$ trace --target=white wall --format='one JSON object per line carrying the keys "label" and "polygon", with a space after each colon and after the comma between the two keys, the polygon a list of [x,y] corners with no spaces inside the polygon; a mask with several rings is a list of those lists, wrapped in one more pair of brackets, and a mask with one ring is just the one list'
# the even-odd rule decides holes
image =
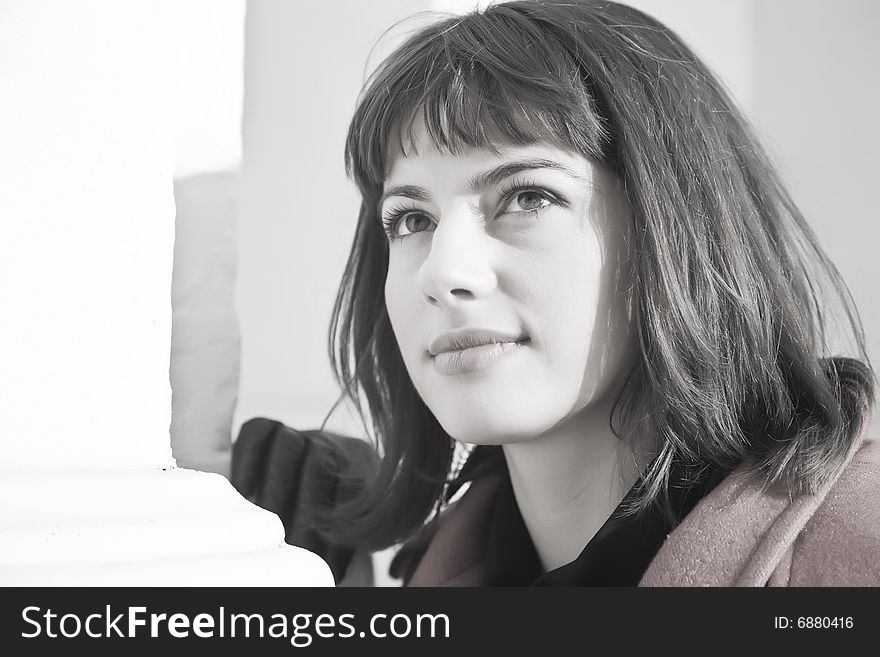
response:
{"label": "white wall", "polygon": [[[862,315],[872,362],[880,368],[880,297],[877,293],[880,271],[877,247],[880,242],[880,198],[877,193],[880,145],[880,85],[877,70],[880,65],[880,4],[872,0],[852,0],[831,3],[818,0],[763,0],[755,3],[757,68],[755,78],[757,124],[802,209],[849,286]],[[876,414],[869,436],[880,437],[880,414]]]}
{"label": "white wall", "polygon": [[171,442],[174,456],[179,466],[224,473],[228,470],[231,420],[237,397],[240,343],[233,299],[239,171],[242,149],[241,127],[244,89],[245,0],[188,0],[174,3],[174,14],[165,28],[174,37],[169,45],[174,51],[173,117],[178,138],[174,183],[176,208],[173,282],[171,292],[173,312],[170,376],[172,388]]}
{"label": "white wall", "polygon": [[[299,428],[317,428],[337,396],[325,345],[332,305],[348,251],[359,204],[355,188],[344,178],[343,141],[364,77],[368,54],[383,32],[396,21],[428,8],[427,0],[397,0],[379,3],[354,0],[307,4],[277,0],[252,0],[248,5],[247,23],[243,169],[238,236],[238,269],[236,294],[242,340],[239,399],[232,428],[235,435],[241,422],[256,415],[270,416]],[[354,432],[354,426],[340,425]]]}
{"label": "white wall", "polygon": [[169,442],[170,396],[168,368],[171,322],[170,293],[174,210],[172,188],[176,143],[169,104],[174,78],[174,49],[157,46],[168,41],[166,25],[174,19],[173,2],[127,3],[93,0],[74,3],[18,0],[0,3],[0,274],[0,343],[3,355],[0,370],[0,466],[19,471],[29,468],[159,467],[172,464]]}

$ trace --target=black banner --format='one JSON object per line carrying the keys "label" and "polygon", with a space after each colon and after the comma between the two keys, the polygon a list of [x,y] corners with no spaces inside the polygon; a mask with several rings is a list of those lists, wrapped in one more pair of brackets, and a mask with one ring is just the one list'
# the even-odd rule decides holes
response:
{"label": "black banner", "polygon": [[196,648],[216,649],[219,641],[255,654],[444,654],[488,648],[509,651],[511,656],[539,650],[551,655],[579,654],[605,646],[615,649],[681,650],[731,648],[763,649],[770,645],[840,648],[861,646],[879,636],[880,589],[404,589],[382,588],[363,589],[143,588],[0,588],[0,624],[3,653],[63,654],[65,650],[85,650],[90,654],[118,654],[130,647],[147,646],[167,654],[190,653]]}

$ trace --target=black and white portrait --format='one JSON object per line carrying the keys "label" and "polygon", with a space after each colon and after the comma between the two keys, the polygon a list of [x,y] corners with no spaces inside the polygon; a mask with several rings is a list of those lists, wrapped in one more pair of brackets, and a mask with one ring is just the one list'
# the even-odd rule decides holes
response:
{"label": "black and white portrait", "polygon": [[880,328],[877,201],[879,6],[866,0],[633,0],[624,4],[590,0],[475,0],[63,2],[0,0],[0,335],[6,348],[0,378],[2,433],[0,583],[10,586],[809,586],[880,586],[880,452],[874,408]]}

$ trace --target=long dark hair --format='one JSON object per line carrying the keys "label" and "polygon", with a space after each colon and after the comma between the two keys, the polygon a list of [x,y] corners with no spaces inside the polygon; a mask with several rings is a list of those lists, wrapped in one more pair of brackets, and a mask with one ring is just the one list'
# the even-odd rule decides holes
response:
{"label": "long dark hair", "polygon": [[[344,395],[352,400],[382,457],[360,496],[337,510],[335,537],[373,550],[410,537],[448,498],[455,444],[418,395],[405,369],[383,300],[389,250],[376,212],[392,144],[407,145],[415,115],[423,119],[433,144],[454,153],[468,147],[550,142],[599,160],[619,176],[632,209],[632,300],[640,352],[612,412],[611,425],[618,437],[646,433],[656,438],[659,452],[644,480],[638,508],[665,501],[672,464],[712,465],[729,470],[745,462],[762,475],[767,486],[782,482],[791,493],[814,491],[843,469],[873,406],[874,380],[858,315],[841,277],[820,246],[737,107],[713,75],[672,31],[640,11],[613,2],[567,1],[513,1],[437,22],[413,35],[383,62],[364,87],[347,135],[346,168],[361,192],[362,203],[351,251],[333,311],[329,339],[330,358]],[[836,317],[851,339],[855,357],[832,356],[829,317]],[[482,466],[499,462],[500,447],[477,447],[471,454],[464,478],[478,476]]]}

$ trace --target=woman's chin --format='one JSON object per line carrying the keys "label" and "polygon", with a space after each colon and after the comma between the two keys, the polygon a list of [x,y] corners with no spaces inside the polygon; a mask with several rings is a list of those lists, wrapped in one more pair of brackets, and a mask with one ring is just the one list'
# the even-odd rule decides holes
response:
{"label": "woman's chin", "polygon": [[509,444],[528,440],[545,431],[547,427],[533,421],[525,422],[518,422],[511,418],[510,413],[494,415],[483,413],[469,414],[465,412],[460,413],[446,421],[442,418],[438,418],[445,431],[458,442],[476,445],[494,445]]}

